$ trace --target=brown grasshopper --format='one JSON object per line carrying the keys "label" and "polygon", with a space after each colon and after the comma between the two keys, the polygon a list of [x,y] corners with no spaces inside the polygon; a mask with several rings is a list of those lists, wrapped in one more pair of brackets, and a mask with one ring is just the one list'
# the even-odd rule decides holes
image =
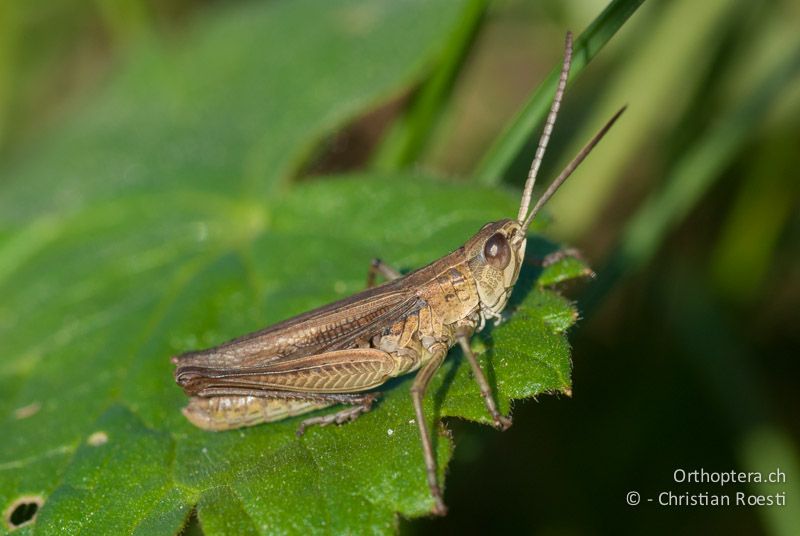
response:
{"label": "brown grasshopper", "polygon": [[[372,262],[365,291],[210,349],[186,353],[173,358],[176,381],[191,398],[183,413],[192,424],[207,430],[225,430],[280,420],[338,404],[350,406],[335,413],[307,418],[299,425],[298,436],[311,424],[346,423],[369,411],[378,394],[373,391],[390,379],[418,370],[411,391],[427,472],[427,478],[437,514],[447,513],[437,479],[435,459],[423,406],[426,387],[452,347],[458,343],[471,367],[487,409],[498,429],[507,429],[512,421],[499,412],[487,381],[471,349],[469,339],[490,320],[498,321],[521,271],[529,226],[535,215],[601,139],[624,109],[619,111],[576,156],[529,211],[533,187],[566,86],[572,55],[572,36],[567,34],[562,71],[552,105],[525,185],[517,219],[487,223],[460,248],[425,267],[403,275],[378,260]],[[377,273],[389,281],[374,287]]]}

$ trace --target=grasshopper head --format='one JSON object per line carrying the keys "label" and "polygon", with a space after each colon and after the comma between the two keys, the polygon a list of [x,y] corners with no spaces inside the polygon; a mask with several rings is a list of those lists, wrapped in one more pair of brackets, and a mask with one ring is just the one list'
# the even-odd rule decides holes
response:
{"label": "grasshopper head", "polygon": [[470,269],[474,277],[483,309],[498,314],[503,310],[518,278],[524,257],[526,244],[526,235],[519,222],[512,220],[502,220],[484,225],[465,245],[465,251]]}
{"label": "grasshopper head", "polygon": [[527,229],[538,212],[580,164],[603,137],[624,111],[625,107],[621,108],[594,136],[548,187],[531,208],[532,194],[536,179],[556,118],[567,83],[573,50],[572,34],[568,32],[566,38],[564,62],[552,104],[524,187],[517,220],[501,220],[487,224],[464,245],[470,269],[475,279],[483,313],[489,316],[496,316],[504,309],[514,285],[518,278],[525,254]]}

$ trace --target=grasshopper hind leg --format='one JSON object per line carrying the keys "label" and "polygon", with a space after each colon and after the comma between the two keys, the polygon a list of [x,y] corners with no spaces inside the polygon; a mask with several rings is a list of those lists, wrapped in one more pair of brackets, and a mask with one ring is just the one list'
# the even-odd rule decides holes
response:
{"label": "grasshopper hind leg", "polygon": [[321,416],[307,418],[301,422],[296,432],[298,437],[304,434],[305,430],[309,427],[314,425],[325,426],[332,424],[342,424],[353,421],[361,415],[371,410],[373,403],[378,398],[378,393],[370,393],[363,395],[359,395],[346,403],[354,405],[337,412]]}

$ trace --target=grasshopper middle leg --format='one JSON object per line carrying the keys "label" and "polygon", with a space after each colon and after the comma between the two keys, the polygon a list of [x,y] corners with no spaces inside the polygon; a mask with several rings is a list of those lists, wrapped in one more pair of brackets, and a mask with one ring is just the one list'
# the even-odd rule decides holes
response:
{"label": "grasshopper middle leg", "polygon": [[374,258],[371,262],[367,277],[366,287],[371,288],[375,286],[376,282],[376,276],[379,274],[389,281],[400,278],[402,274],[398,271],[378,258]]}
{"label": "grasshopper middle leg", "polygon": [[428,485],[435,502],[433,513],[440,515],[445,515],[447,511],[438,482],[435,457],[432,445],[431,437],[424,414],[423,405],[424,394],[431,379],[442,363],[449,349],[443,345],[434,352],[430,361],[423,366],[417,374],[411,388],[411,393],[422,444],[426,467]]}

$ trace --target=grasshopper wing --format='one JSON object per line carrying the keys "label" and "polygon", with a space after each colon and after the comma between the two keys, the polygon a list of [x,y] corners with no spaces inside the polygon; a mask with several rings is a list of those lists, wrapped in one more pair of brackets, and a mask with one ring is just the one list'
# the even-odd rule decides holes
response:
{"label": "grasshopper wing", "polygon": [[359,341],[365,341],[389,328],[395,322],[420,308],[424,303],[413,291],[394,281],[374,288],[369,289],[350,297],[289,319],[257,332],[244,336],[210,349],[186,353],[172,359],[178,367],[175,373],[176,380],[185,372],[190,370],[194,373],[205,371],[210,374],[257,370],[264,370],[278,365],[284,361],[357,347]]}

